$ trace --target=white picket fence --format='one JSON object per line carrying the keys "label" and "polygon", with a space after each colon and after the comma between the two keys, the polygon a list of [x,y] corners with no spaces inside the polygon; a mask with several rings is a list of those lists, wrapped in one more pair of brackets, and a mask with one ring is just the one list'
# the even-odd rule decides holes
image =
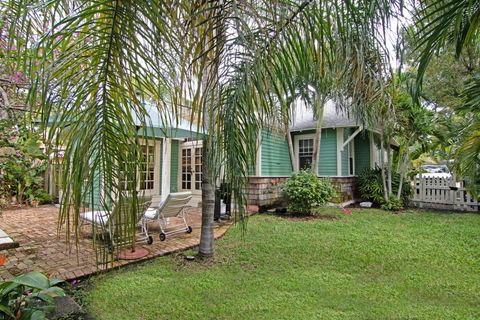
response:
{"label": "white picket fence", "polygon": [[429,177],[419,176],[414,178],[414,192],[413,201],[414,205],[420,208],[430,208],[448,210],[468,211],[479,212],[480,202],[474,199],[469,192],[465,189],[463,181],[456,181],[455,177]]}

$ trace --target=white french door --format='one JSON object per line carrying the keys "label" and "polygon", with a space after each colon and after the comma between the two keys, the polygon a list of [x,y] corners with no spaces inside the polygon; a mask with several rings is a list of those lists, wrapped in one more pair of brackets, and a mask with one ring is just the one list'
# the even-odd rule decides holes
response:
{"label": "white french door", "polygon": [[190,191],[194,194],[201,194],[202,176],[202,141],[190,141],[182,144],[180,154],[180,166],[179,189],[183,191]]}

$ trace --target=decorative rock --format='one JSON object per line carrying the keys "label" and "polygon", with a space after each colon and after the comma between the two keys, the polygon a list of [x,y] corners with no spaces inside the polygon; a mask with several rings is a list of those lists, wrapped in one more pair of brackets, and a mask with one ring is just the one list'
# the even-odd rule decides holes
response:
{"label": "decorative rock", "polygon": [[81,308],[71,297],[67,296],[59,296],[54,298],[56,306],[55,316],[54,314],[53,318],[56,319],[62,319],[70,315],[75,314],[82,313],[82,309]]}
{"label": "decorative rock", "polygon": [[360,205],[360,207],[365,208],[371,208],[373,204],[372,202],[361,202]]}

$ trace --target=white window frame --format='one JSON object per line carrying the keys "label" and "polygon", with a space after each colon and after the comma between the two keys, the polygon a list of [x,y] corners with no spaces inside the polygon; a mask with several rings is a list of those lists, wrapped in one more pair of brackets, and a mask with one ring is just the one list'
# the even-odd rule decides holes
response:
{"label": "white window frame", "polygon": [[[201,194],[201,190],[195,190],[194,185],[196,181],[195,177],[192,176],[191,185],[192,189],[183,189],[182,180],[182,153],[184,149],[192,149],[192,166],[194,166],[195,156],[195,148],[203,148],[203,140],[194,140],[181,143],[180,141],[178,151],[179,152],[178,159],[178,168],[177,183],[177,187],[179,191],[190,191],[194,194],[197,195]],[[202,166],[203,164],[203,158],[202,160]],[[193,176],[196,173],[192,173]]]}
{"label": "white window frame", "polygon": [[[356,175],[355,166],[355,147],[354,140],[356,139],[353,139],[353,140],[349,142],[348,147],[348,171],[348,176],[354,176]],[[350,158],[352,158],[352,163],[352,174],[350,171]]]}
{"label": "white window frame", "polygon": [[148,140],[140,139],[139,143],[141,146],[145,146],[149,145],[154,147],[154,174],[153,189],[140,189],[141,179],[141,171],[137,167],[137,191],[142,192],[143,195],[148,196],[160,195],[160,170],[161,148],[161,140]]}
{"label": "white window frame", "polygon": [[302,140],[313,139],[315,142],[315,134],[302,134],[300,135],[295,135],[294,138],[294,148],[296,163],[296,168],[294,168],[297,173],[299,170],[300,161],[299,160],[299,141]]}

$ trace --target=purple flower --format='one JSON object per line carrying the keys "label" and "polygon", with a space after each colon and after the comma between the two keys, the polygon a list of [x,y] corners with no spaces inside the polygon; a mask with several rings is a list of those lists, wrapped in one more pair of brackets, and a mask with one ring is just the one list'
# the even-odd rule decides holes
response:
{"label": "purple flower", "polygon": [[10,80],[18,85],[20,84],[24,84],[26,81],[26,76],[20,71],[18,71],[18,72],[11,76],[10,75]]}

